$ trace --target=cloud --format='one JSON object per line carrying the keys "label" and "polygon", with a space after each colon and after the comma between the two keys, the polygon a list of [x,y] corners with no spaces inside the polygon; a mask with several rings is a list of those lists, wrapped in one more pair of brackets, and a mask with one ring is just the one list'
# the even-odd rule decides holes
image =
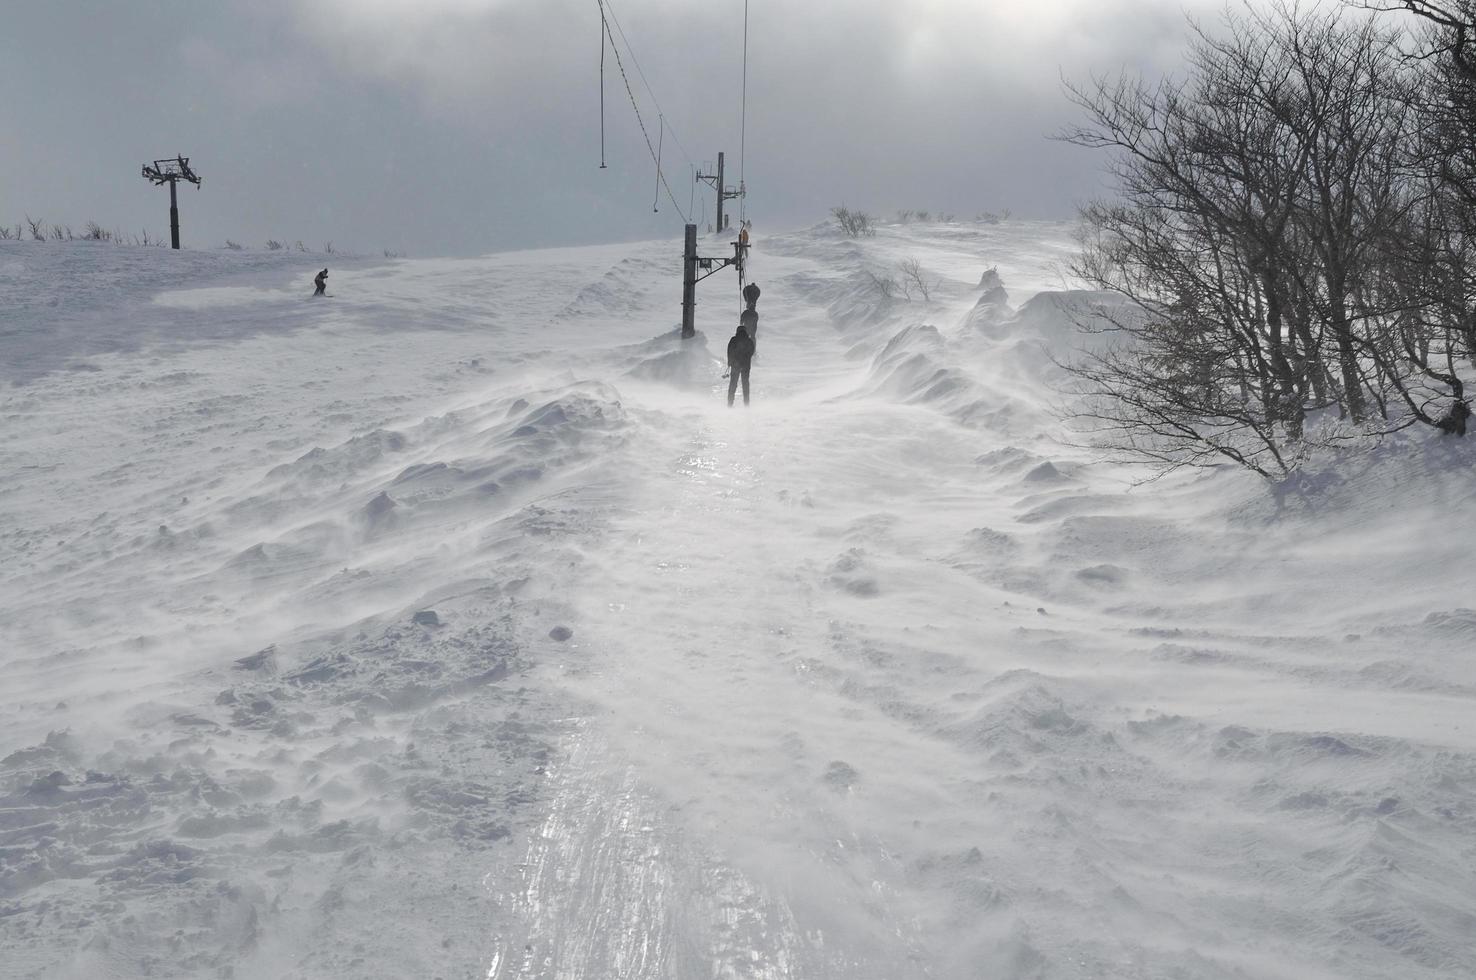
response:
{"label": "cloud", "polygon": [[313,99],[321,89],[321,75],[311,60],[292,57],[286,54],[247,54],[229,50],[214,40],[192,35],[181,43],[179,52],[180,62],[194,86],[210,86],[220,90],[241,112],[252,113],[278,110]]}
{"label": "cloud", "polygon": [[[595,5],[567,0],[540,0],[536,3],[488,0],[304,0],[295,5],[292,15],[296,29],[325,56],[337,71],[361,78],[387,80],[411,86],[428,108],[451,115],[463,114],[468,121],[494,119],[565,90],[567,71],[592,51]],[[582,21],[589,22],[590,43],[576,47],[570,25]]]}
{"label": "cloud", "polygon": [[[1060,80],[1122,69],[1158,74],[1176,63],[1186,30],[1185,7],[1156,0],[995,2],[976,0],[829,0],[748,4],[748,118],[741,117],[743,5],[622,0],[608,4],[624,70],[607,54],[604,99],[607,157],[621,166],[594,179],[580,168],[597,151],[600,8],[593,0],[290,0],[294,29],[340,74],[405,90],[433,116],[500,149],[497,176],[519,187],[559,174],[571,201],[605,192],[615,203],[650,198],[655,168],[630,104],[633,96],[652,142],[666,132],[663,165],[681,208],[692,195],[690,168],[726,149],[731,174],[743,170],[753,192],[749,204],[784,221],[820,216],[841,198],[880,209],[914,205],[963,213],[1002,207],[1044,216],[1064,216],[1095,189],[1094,165],[1079,152],[1045,141],[1073,117]],[[540,197],[557,202],[558,189],[541,186]]]}
{"label": "cloud", "polygon": [[1187,29],[1180,4],[1155,0],[751,0],[746,119],[742,116],[743,2],[606,0],[634,51],[620,44],[625,76],[608,51],[604,77],[604,161],[601,170],[600,9],[595,0],[159,0],[149,4],[21,4],[0,36],[0,90],[27,92],[25,99],[0,100],[0,126],[29,136],[0,145],[0,169],[25,176],[5,188],[14,201],[54,216],[84,205],[104,224],[157,225],[157,201],[135,187],[138,160],[178,149],[196,157],[208,187],[191,198],[186,232],[216,239],[312,238],[427,253],[680,234],[680,223],[666,199],[652,212],[655,168],[631,104],[633,94],[681,210],[697,197],[689,169],[726,151],[731,173],[745,172],[749,213],[769,225],[817,220],[839,201],[885,213],[900,206],[968,213],[1010,206],[1018,214],[1067,217],[1073,201],[1095,192],[1100,159],[1045,139],[1075,116],[1060,81],[1125,68],[1156,74],[1178,63]]}

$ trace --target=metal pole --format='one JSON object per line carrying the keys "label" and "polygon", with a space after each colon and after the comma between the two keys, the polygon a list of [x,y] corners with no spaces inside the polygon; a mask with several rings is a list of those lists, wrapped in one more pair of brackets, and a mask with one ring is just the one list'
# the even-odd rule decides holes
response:
{"label": "metal pole", "polygon": [[724,153],[720,151],[717,156],[717,209],[716,213],[717,221],[716,229],[720,235],[723,231],[724,174]]}
{"label": "metal pole", "polygon": [[682,326],[681,338],[686,339],[695,337],[695,290],[698,259],[697,252],[697,224],[685,224],[685,231],[683,273]]}
{"label": "metal pole", "polygon": [[176,250],[180,249],[179,218],[178,214],[176,190],[177,182],[171,179],[169,183],[171,194],[170,219],[172,248]]}

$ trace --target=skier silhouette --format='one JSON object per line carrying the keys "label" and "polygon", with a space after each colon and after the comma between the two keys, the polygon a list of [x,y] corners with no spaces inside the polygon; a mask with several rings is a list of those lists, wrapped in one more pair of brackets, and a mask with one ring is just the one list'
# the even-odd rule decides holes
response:
{"label": "skier silhouette", "polygon": [[328,269],[324,268],[314,279],[316,289],[313,295],[318,296],[326,295],[326,282],[328,275]]}
{"label": "skier silhouette", "polygon": [[758,315],[756,309],[756,304],[761,292],[760,287],[755,283],[750,282],[741,292],[746,304],[746,309],[740,314],[740,325],[746,330],[756,349],[756,343],[758,328]]}
{"label": "skier silhouette", "polygon": [[728,394],[728,406],[734,405],[736,391],[741,379],[744,404],[750,404],[750,371],[755,349],[754,341],[744,326],[740,324],[727,346],[727,358],[730,371],[730,382]]}
{"label": "skier silhouette", "polygon": [[749,307],[740,314],[740,328],[745,330],[753,344],[756,352],[756,341],[758,329],[758,315],[756,311],[753,307]]}

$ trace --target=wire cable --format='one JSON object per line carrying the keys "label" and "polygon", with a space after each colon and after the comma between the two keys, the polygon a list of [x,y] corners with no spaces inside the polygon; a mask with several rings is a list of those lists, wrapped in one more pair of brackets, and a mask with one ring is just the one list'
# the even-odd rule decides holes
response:
{"label": "wire cable", "polygon": [[660,183],[662,182],[661,159],[665,131],[664,116],[658,116],[658,125],[657,164],[657,183],[653,199],[653,213],[659,212]]}
{"label": "wire cable", "polygon": [[742,93],[740,131],[740,180],[739,184],[740,194],[740,224],[746,217],[746,191],[745,168],[746,132],[746,89],[748,26],[748,0],[744,0],[744,19],[742,73]]}
{"label": "wire cable", "polygon": [[[625,43],[627,51],[636,70],[638,76],[659,113],[665,114],[654,92],[645,76],[634,50],[625,34],[612,5],[609,0],[602,0],[602,10],[608,11],[610,21],[614,23],[616,31]],[[695,162],[680,141],[675,131],[668,127],[668,131],[672,131],[674,140],[688,163],[695,166]],[[613,35],[610,42],[614,44]]]}
{"label": "wire cable", "polygon": [[[600,95],[600,140],[601,158],[600,169],[607,169],[606,158],[605,107],[605,89],[604,80],[605,70],[606,30],[602,28],[601,35],[600,69],[599,73],[600,83],[599,89]],[[603,0],[598,0],[601,11],[602,26],[604,22],[603,9]]]}
{"label": "wire cable", "polygon": [[676,211],[683,219],[683,223],[690,223],[681,208],[659,168],[659,159],[655,148],[652,144],[631,85],[613,36],[610,32],[608,21],[604,17],[604,5],[601,3],[602,21],[605,25],[605,31],[610,40],[611,47],[638,121],[640,128],[653,161],[658,165],[658,179]]}

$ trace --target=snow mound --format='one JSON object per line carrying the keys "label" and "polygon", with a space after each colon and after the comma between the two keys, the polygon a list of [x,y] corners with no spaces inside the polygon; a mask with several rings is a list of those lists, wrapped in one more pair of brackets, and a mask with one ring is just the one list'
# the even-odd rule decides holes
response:
{"label": "snow mound", "polygon": [[879,274],[862,267],[849,272],[842,282],[827,290],[828,313],[835,326],[844,334],[854,334],[887,322],[900,305],[896,297],[888,293],[880,281],[891,274],[885,270]]}
{"label": "snow mound", "polygon": [[983,275],[980,285],[985,289],[965,320],[966,326],[972,329],[988,332],[1014,315],[1014,309],[1010,306],[1008,293],[996,269],[990,269]]}
{"label": "snow mound", "polygon": [[1090,723],[1077,716],[1065,698],[1067,685],[1034,671],[1020,669],[1007,672],[987,683],[979,693],[982,704],[967,717],[942,728],[941,733],[967,750],[986,754],[1000,764],[1028,769],[1032,756],[1063,751],[1062,742],[1075,743],[1095,734],[1099,747],[1092,755],[1119,754],[1120,750],[1104,742]]}
{"label": "snow mound", "polygon": [[1130,314],[1130,304],[1118,294],[1092,290],[1061,290],[1039,292],[1022,305],[1012,317],[1001,318],[994,326],[994,335],[1003,338],[1034,341],[1048,354],[1064,360],[1081,349],[1095,349],[1107,342],[1111,335],[1094,331],[1111,330],[1104,316],[1125,317]]}
{"label": "snow mound", "polygon": [[[1153,480],[1068,444],[1050,407],[1051,358],[1098,340],[1076,322],[1101,296],[1060,288],[1069,227],[961,222],[879,226],[875,238],[844,240],[830,227],[757,239],[765,331],[751,408],[728,409],[712,375],[725,303],[701,303],[715,348],[665,332],[678,297],[671,241],[345,268],[334,302],[280,303],[320,258],[0,243],[9,373],[0,392],[8,466],[0,496],[0,947],[8,976],[589,977],[644,971],[679,977],[1317,977],[1455,980],[1476,960],[1470,828],[1476,816],[1471,529],[1460,518],[1476,500],[1467,442],[1414,438],[1272,488],[1228,468]],[[928,297],[884,294],[874,279],[914,258],[943,284]]]}
{"label": "snow mound", "polygon": [[613,317],[626,317],[643,311],[649,306],[648,295],[653,276],[658,264],[650,256],[636,255],[622,258],[597,281],[583,286],[569,303],[557,313],[558,319],[607,319]]}
{"label": "snow mound", "polygon": [[857,397],[877,398],[932,409],[966,426],[988,428],[1004,433],[1017,432],[1033,418],[1032,410],[1003,390],[961,364],[964,352],[945,339],[937,327],[927,324],[906,326],[893,335],[873,358],[863,383],[856,393]]}
{"label": "snow mound", "polygon": [[708,349],[706,334],[699,330],[694,337],[682,339],[679,326],[629,351],[627,361],[630,365],[624,372],[625,376],[643,381],[656,382],[683,389],[706,389],[716,381],[721,373],[723,362]]}

